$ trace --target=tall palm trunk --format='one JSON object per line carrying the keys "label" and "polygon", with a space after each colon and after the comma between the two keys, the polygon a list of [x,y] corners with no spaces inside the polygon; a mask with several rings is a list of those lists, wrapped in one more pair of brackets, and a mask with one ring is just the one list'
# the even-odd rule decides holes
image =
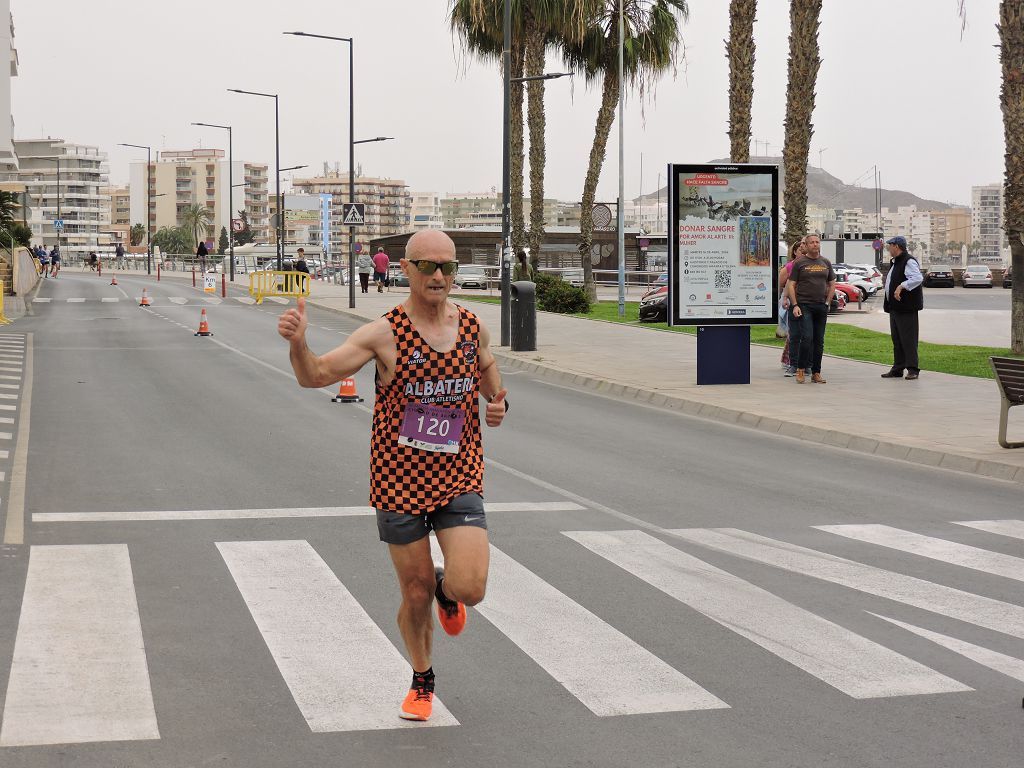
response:
{"label": "tall palm trunk", "polygon": [[1004,226],[1010,244],[1012,273],[1011,316],[1011,348],[1015,354],[1024,354],[1024,240],[1024,126],[1024,0],[1001,0],[999,12],[1000,53],[1002,68],[1001,108],[1003,116],[1005,143]]}
{"label": "tall palm trunk", "polygon": [[727,44],[727,55],[730,70],[729,119],[730,157],[733,163],[749,163],[749,148],[751,136],[751,116],[755,51],[753,28],[756,15],[757,0],[730,0],[730,29]]}
{"label": "tall palm trunk", "polygon": [[[530,222],[529,241],[531,260],[534,264],[538,263],[540,247],[544,237],[544,175],[546,159],[545,144],[545,124],[544,101],[545,86],[543,81],[532,81],[527,84],[527,98],[529,133],[530,197]],[[547,30],[528,6],[525,30],[525,76],[530,77],[542,75],[544,68]]]}
{"label": "tall palm trunk", "polygon": [[811,118],[814,107],[816,80],[820,64],[818,37],[822,0],[791,0],[791,21],[790,48],[783,157],[785,180],[784,207],[786,221],[785,242],[792,242],[807,234],[807,168],[813,128]]}
{"label": "tall palm trunk", "polygon": [[[596,286],[594,282],[591,255],[593,240],[593,207],[598,183],[605,155],[607,143],[615,116],[615,110],[619,96],[619,84],[617,58],[615,64],[604,68],[601,106],[598,113],[593,144],[591,149],[588,169],[581,202],[581,216],[579,248],[584,276],[584,286],[592,301],[597,301]],[[616,51],[617,39],[609,47],[611,51]]]}
{"label": "tall palm trunk", "polygon": [[[526,232],[523,207],[524,155],[523,114],[524,88],[522,82],[511,82],[510,124],[510,178],[509,183],[511,207],[512,248],[517,252],[526,245]],[[511,75],[513,79],[522,77],[524,68],[524,46],[518,36],[514,34],[511,52]]]}

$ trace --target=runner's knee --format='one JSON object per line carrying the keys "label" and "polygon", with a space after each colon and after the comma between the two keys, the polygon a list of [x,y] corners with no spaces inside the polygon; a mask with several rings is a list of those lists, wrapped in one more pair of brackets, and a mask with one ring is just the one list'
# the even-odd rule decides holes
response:
{"label": "runner's knee", "polygon": [[445,583],[445,590],[449,597],[453,597],[468,606],[475,606],[484,600],[486,589],[486,579],[459,579],[458,577],[450,578],[446,574]]}
{"label": "runner's knee", "polygon": [[432,573],[428,575],[416,575],[401,579],[400,584],[403,600],[411,606],[422,607],[429,604],[433,598],[436,584]]}

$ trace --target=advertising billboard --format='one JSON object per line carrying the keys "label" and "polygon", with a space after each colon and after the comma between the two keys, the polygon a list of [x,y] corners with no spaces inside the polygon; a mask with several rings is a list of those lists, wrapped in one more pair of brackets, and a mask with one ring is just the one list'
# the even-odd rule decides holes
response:
{"label": "advertising billboard", "polygon": [[670,220],[669,261],[670,325],[741,325],[774,324],[778,321],[777,285],[778,261],[778,170],[776,166],[731,164],[723,165],[669,165]]}

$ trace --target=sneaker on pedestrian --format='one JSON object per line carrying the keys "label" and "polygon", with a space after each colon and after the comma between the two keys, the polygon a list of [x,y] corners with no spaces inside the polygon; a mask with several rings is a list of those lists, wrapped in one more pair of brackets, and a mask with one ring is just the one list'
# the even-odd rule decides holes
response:
{"label": "sneaker on pedestrian", "polygon": [[794,377],[798,371],[795,366],[785,366],[784,377]]}
{"label": "sneaker on pedestrian", "polygon": [[435,595],[437,603],[437,610],[440,624],[446,633],[451,636],[455,636],[461,633],[465,627],[467,619],[467,613],[464,603],[450,600],[444,593],[441,585],[444,578],[444,570],[442,566],[435,564],[435,576],[436,582]]}
{"label": "sneaker on pedestrian", "polygon": [[432,713],[432,705],[434,694],[434,675],[431,669],[424,673],[414,673],[411,687],[402,704],[400,712],[400,717],[407,720],[424,721],[428,720]]}

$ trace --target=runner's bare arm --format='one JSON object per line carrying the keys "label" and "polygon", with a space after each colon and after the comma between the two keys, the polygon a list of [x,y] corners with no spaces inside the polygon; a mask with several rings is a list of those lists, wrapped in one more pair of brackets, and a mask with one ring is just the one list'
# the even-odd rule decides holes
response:
{"label": "runner's bare arm", "polygon": [[489,332],[485,326],[481,325],[479,358],[480,372],[480,393],[487,401],[485,413],[485,423],[491,427],[500,426],[508,409],[508,403],[504,400],[507,392],[502,386],[501,378],[496,359],[490,349],[490,337]]}
{"label": "runner's bare arm", "polygon": [[305,336],[307,325],[305,313],[305,299],[299,298],[297,309],[288,309],[280,316],[278,327],[280,335],[288,341],[290,346],[289,357],[298,382],[303,387],[316,388],[328,386],[355,373],[376,356],[376,351],[381,340],[391,336],[385,320],[380,319],[363,326],[353,333],[345,343],[321,356],[315,355],[308,347]]}

